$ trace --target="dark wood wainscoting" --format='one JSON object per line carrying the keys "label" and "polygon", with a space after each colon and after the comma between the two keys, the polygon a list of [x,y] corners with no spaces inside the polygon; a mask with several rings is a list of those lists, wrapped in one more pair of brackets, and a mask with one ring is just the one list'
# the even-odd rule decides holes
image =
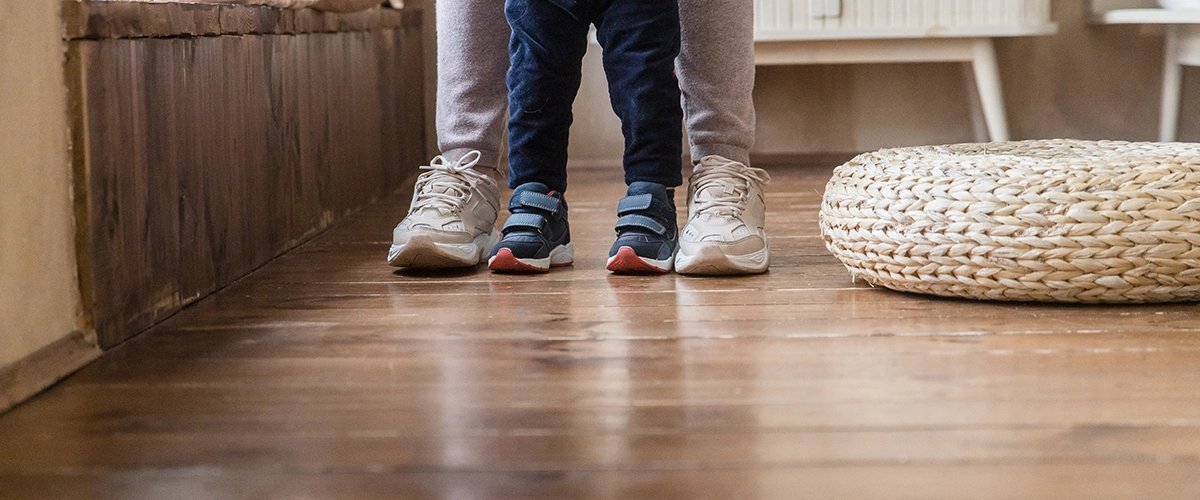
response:
{"label": "dark wood wainscoting", "polygon": [[308,239],[341,218],[404,185],[421,162],[424,142],[420,11],[383,9],[346,16],[251,7],[70,2],[64,10],[69,37],[68,78],[73,98],[78,244],[83,298],[103,347],[114,346]]}

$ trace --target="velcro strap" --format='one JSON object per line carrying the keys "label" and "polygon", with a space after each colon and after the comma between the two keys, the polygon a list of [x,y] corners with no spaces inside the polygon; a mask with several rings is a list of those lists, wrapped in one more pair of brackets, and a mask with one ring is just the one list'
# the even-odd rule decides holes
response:
{"label": "velcro strap", "polygon": [[510,211],[515,208],[520,207],[525,207],[536,208],[554,213],[557,213],[561,204],[560,200],[556,197],[531,191],[525,191],[511,198],[509,206]]}
{"label": "velcro strap", "polygon": [[616,225],[616,229],[634,227],[647,229],[659,235],[665,235],[667,228],[653,219],[649,217],[633,214],[635,215],[626,215],[619,218]]}
{"label": "velcro strap", "polygon": [[650,208],[654,197],[649,193],[645,194],[623,197],[618,204],[618,214],[621,215]]}
{"label": "velcro strap", "polygon": [[541,232],[545,226],[547,220],[542,215],[523,213],[521,214],[512,214],[507,220],[503,227],[502,231],[507,231],[513,228],[523,228],[532,229]]}

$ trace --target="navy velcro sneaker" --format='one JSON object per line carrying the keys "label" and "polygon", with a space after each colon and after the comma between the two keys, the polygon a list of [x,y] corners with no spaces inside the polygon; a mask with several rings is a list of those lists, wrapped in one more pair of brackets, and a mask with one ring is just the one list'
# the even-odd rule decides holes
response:
{"label": "navy velcro sneaker", "polygon": [[643,274],[660,274],[671,272],[678,241],[678,233],[673,190],[661,184],[649,182],[634,182],[629,185],[627,196],[618,203],[617,238],[610,250],[606,269],[616,273]]}
{"label": "navy velcro sneaker", "polygon": [[489,269],[496,272],[525,273],[537,273],[546,272],[552,267],[567,266],[573,264],[573,248],[571,244],[567,219],[567,205],[562,193],[553,191],[541,183],[531,182],[515,187],[508,208],[511,214],[502,230],[502,237],[492,250],[488,265]]}

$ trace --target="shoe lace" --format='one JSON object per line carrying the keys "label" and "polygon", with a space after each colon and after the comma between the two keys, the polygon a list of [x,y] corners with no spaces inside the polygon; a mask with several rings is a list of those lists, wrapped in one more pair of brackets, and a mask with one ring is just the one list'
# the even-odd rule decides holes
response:
{"label": "shoe lace", "polygon": [[735,216],[745,210],[748,199],[750,183],[754,181],[763,185],[770,183],[770,177],[765,170],[751,167],[739,162],[726,160],[719,163],[702,163],[702,167],[689,180],[694,189],[697,213],[715,215]]}
{"label": "shoe lace", "polygon": [[433,158],[429,164],[418,168],[427,171],[419,176],[414,189],[417,194],[411,211],[434,209],[442,213],[452,213],[460,209],[464,201],[479,182],[488,182],[488,176],[473,169],[479,162],[481,155],[478,151],[471,151],[456,161],[450,161],[440,155]]}

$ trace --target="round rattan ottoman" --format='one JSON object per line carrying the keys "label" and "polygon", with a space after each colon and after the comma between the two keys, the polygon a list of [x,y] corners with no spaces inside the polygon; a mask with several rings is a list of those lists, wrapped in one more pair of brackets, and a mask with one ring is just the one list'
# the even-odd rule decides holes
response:
{"label": "round rattan ottoman", "polygon": [[1200,300],[1200,144],[1056,140],[1033,141],[888,149],[864,154],[837,168],[825,191],[819,222],[828,249],[846,266],[854,277],[890,289],[943,296],[997,300],[1117,303]]}

